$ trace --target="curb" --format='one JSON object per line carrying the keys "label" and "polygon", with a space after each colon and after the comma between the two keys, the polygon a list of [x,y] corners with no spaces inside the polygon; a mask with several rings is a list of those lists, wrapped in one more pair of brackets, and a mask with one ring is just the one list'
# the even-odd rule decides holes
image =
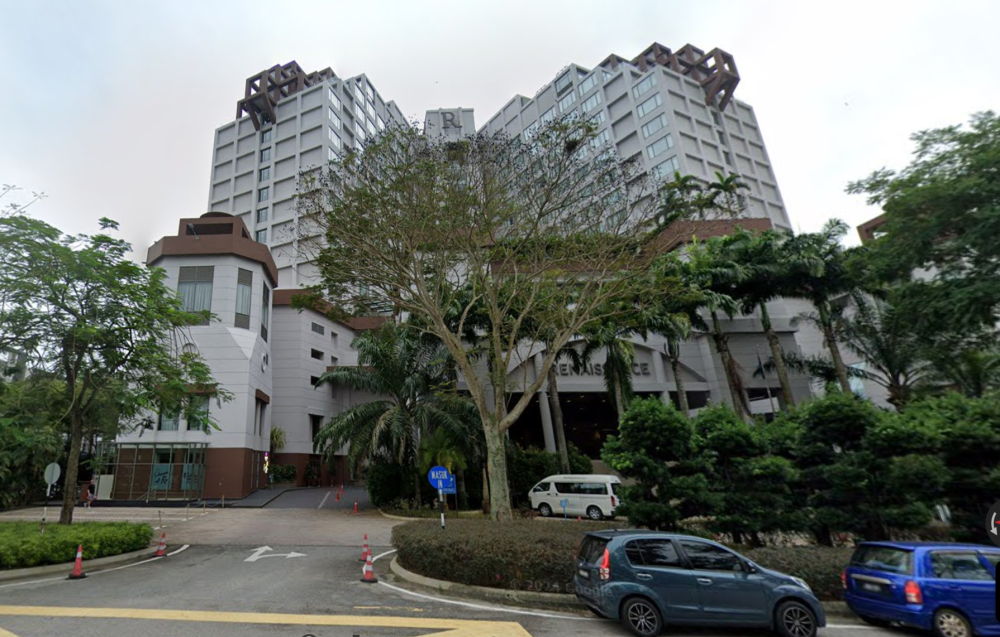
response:
{"label": "curb", "polygon": [[233,503],[228,504],[226,508],[262,508],[264,507],[285,493],[292,491],[310,489],[315,487],[290,487],[277,490],[273,496],[259,504],[241,504],[242,499],[233,501]]}
{"label": "curb", "polygon": [[[72,568],[73,560],[64,563],[18,569],[0,571],[0,582],[28,578],[36,576],[65,573]],[[110,556],[91,560],[87,560],[83,563],[87,568],[114,565],[139,558],[153,556],[157,550],[158,546],[151,546],[146,548],[114,556]]]}
{"label": "curb", "polygon": [[388,519],[400,521],[416,521],[429,520],[433,521],[435,518],[416,518],[406,517],[389,514],[384,512],[380,509],[378,509],[379,513],[384,517]]}
{"label": "curb", "polygon": [[567,607],[586,610],[586,605],[576,599],[575,595],[502,589],[463,584],[433,579],[409,571],[399,564],[398,559],[395,555],[390,563],[390,570],[399,578],[410,583],[430,588],[439,592],[445,592],[457,595],[492,601],[528,603],[540,603],[548,606]]}
{"label": "curb", "polygon": [[[486,599],[490,601],[529,603],[539,603],[547,606],[578,609],[587,609],[586,605],[571,594],[549,593],[503,589],[469,585],[434,579],[411,572],[400,565],[395,555],[389,564],[391,572],[404,581],[445,593],[477,599]],[[845,602],[827,601],[822,604],[827,617],[850,619],[857,618]]]}

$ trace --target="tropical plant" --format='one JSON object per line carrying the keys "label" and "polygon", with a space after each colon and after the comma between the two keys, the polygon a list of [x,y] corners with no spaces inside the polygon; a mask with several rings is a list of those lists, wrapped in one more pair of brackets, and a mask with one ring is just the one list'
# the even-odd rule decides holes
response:
{"label": "tropical plant", "polygon": [[271,429],[269,438],[270,446],[270,450],[272,453],[276,453],[284,448],[286,444],[286,434],[283,428],[274,425]]}
{"label": "tropical plant", "polygon": [[[351,346],[358,352],[358,366],[338,366],[320,377],[318,385],[346,386],[378,397],[350,408],[334,417],[321,428],[314,441],[314,448],[328,458],[349,444],[347,457],[353,471],[366,462],[391,462],[417,469],[420,439],[440,428],[455,437],[468,437],[468,422],[477,422],[475,407],[468,400],[455,396],[448,377],[448,352],[440,345],[421,338],[418,332],[406,326],[388,322],[379,329],[367,332],[355,339]],[[415,473],[416,487],[419,498],[419,475]]]}
{"label": "tropical plant", "polygon": [[933,360],[932,380],[942,384],[950,386],[967,397],[980,398],[992,391],[1000,390],[1000,353],[991,345],[980,346],[968,345],[947,351],[934,351],[929,353]]}
{"label": "tropical plant", "polygon": [[439,428],[420,439],[418,451],[419,457],[420,474],[426,474],[433,466],[443,466],[456,476],[456,486],[459,508],[466,508],[468,500],[465,485],[465,473],[468,463],[462,444],[449,430]]}

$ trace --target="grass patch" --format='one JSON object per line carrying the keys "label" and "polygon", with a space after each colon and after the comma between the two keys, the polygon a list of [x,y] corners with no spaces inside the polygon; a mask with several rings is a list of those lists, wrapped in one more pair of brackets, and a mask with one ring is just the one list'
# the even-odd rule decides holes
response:
{"label": "grass patch", "polygon": [[70,525],[47,524],[44,535],[39,534],[39,524],[35,522],[0,522],[0,570],[23,568],[74,561],[78,545],[83,545],[83,555],[85,560],[118,555],[148,547],[153,534],[150,524],[123,522],[83,522]]}
{"label": "grass patch", "polygon": [[[405,568],[427,577],[477,586],[562,593],[571,593],[575,554],[584,533],[593,530],[628,527],[620,522],[540,522],[536,520],[517,520],[501,524],[485,520],[450,520],[445,531],[430,521],[411,521],[393,528],[392,539],[399,561]],[[840,599],[842,593],[839,577],[851,554],[850,548],[791,547],[787,548],[735,549],[763,567],[804,578],[822,600]]]}

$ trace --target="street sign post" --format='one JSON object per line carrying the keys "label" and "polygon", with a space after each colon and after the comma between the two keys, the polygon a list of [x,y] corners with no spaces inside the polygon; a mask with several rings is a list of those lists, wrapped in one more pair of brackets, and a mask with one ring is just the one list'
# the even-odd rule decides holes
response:
{"label": "street sign post", "polygon": [[438,496],[440,517],[442,530],[445,530],[444,503],[444,499],[445,493],[455,493],[455,481],[454,477],[447,468],[439,466],[435,466],[428,472],[428,479],[431,485],[438,490]]}
{"label": "street sign post", "polygon": [[562,508],[564,512],[564,521],[568,520],[567,514],[567,510],[568,500],[566,499],[561,499],[560,501],[560,505]]}
{"label": "street sign post", "polygon": [[40,534],[44,534],[48,503],[51,495],[51,488],[58,480],[61,474],[61,468],[57,463],[53,462],[46,466],[44,473],[44,478],[47,485],[46,492],[46,497],[40,529]]}

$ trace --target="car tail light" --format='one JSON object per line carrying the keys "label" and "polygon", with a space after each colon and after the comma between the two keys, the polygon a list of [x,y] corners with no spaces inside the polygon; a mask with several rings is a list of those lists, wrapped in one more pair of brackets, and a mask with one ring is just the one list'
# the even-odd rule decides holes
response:
{"label": "car tail light", "polygon": [[610,580],[610,555],[609,550],[605,548],[602,560],[598,571],[600,580]]}
{"label": "car tail light", "polygon": [[616,506],[616,501],[615,496],[612,495],[610,498],[611,502],[611,506],[614,507]]}
{"label": "car tail light", "polygon": [[906,582],[904,589],[906,601],[911,604],[922,604],[922,592],[918,583],[912,580]]}
{"label": "car tail light", "polygon": [[846,570],[843,570],[840,577],[843,589],[846,590],[848,589],[847,577]]}

